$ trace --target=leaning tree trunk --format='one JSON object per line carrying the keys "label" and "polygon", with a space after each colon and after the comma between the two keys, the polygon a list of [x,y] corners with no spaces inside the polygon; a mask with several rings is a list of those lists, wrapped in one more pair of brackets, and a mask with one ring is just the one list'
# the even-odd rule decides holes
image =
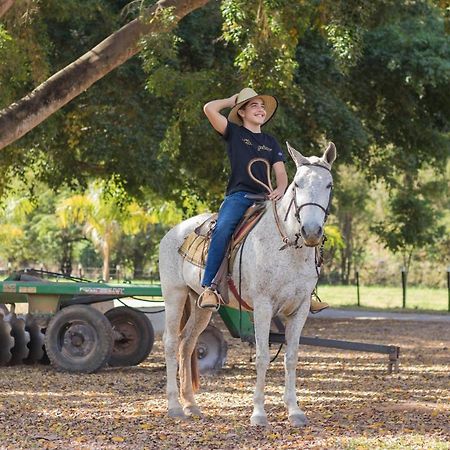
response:
{"label": "leaning tree trunk", "polygon": [[186,15],[192,11],[205,5],[210,0],[160,0],[145,13],[145,21],[135,19],[107,38],[87,53],[69,65],[52,76],[24,98],[0,111],[0,150],[24,135],[108,73],[129,59],[139,51],[139,41],[141,37],[152,32],[156,33],[162,29],[160,20],[149,20],[158,16],[164,8],[172,8],[171,12],[176,19],[172,24],[173,26]]}
{"label": "leaning tree trunk", "polygon": [[0,0],[0,18],[4,16],[9,9],[10,9],[14,2],[14,0]]}

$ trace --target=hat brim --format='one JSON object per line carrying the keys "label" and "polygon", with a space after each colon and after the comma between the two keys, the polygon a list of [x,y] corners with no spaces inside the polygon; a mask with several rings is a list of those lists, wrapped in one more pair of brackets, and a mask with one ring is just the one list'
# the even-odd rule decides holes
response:
{"label": "hat brim", "polygon": [[267,95],[256,95],[238,103],[232,108],[228,116],[229,121],[238,125],[242,125],[243,121],[238,114],[238,110],[245,104],[251,100],[255,98],[259,98],[263,99],[266,112],[266,117],[264,123],[260,126],[263,126],[269,122],[274,115],[278,107],[278,103],[277,99],[273,96]]}

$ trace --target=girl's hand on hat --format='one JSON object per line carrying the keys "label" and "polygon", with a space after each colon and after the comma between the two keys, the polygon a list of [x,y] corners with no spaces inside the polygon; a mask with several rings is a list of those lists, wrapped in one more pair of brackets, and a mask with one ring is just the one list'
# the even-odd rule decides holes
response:
{"label": "girl's hand on hat", "polygon": [[236,105],[237,99],[239,94],[235,94],[233,95],[229,98],[230,102],[230,107],[234,107],[235,103]]}
{"label": "girl's hand on hat", "polygon": [[276,189],[271,192],[268,196],[269,199],[272,200],[279,200],[283,197],[284,193],[284,191],[282,188],[278,187]]}

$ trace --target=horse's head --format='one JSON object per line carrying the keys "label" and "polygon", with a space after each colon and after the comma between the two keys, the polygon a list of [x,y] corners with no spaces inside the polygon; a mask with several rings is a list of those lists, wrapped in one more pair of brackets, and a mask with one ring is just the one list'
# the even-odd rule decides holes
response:
{"label": "horse's head", "polygon": [[307,158],[293,148],[287,143],[288,150],[296,165],[297,169],[292,186],[293,201],[295,206],[295,213],[297,220],[301,225],[300,232],[306,246],[317,246],[320,242],[322,238],[324,225],[328,215],[330,206],[333,183],[331,168],[332,164],[336,158],[336,149],[334,144],[330,143],[320,158],[315,156]]}

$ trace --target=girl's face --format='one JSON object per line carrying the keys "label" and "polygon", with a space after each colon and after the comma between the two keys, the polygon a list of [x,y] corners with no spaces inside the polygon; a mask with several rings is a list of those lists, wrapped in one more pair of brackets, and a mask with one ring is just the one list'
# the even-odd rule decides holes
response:
{"label": "girl's face", "polygon": [[264,102],[261,98],[254,98],[248,102],[245,106],[238,111],[238,113],[245,124],[247,122],[256,125],[260,125],[264,124],[266,116],[266,112]]}

